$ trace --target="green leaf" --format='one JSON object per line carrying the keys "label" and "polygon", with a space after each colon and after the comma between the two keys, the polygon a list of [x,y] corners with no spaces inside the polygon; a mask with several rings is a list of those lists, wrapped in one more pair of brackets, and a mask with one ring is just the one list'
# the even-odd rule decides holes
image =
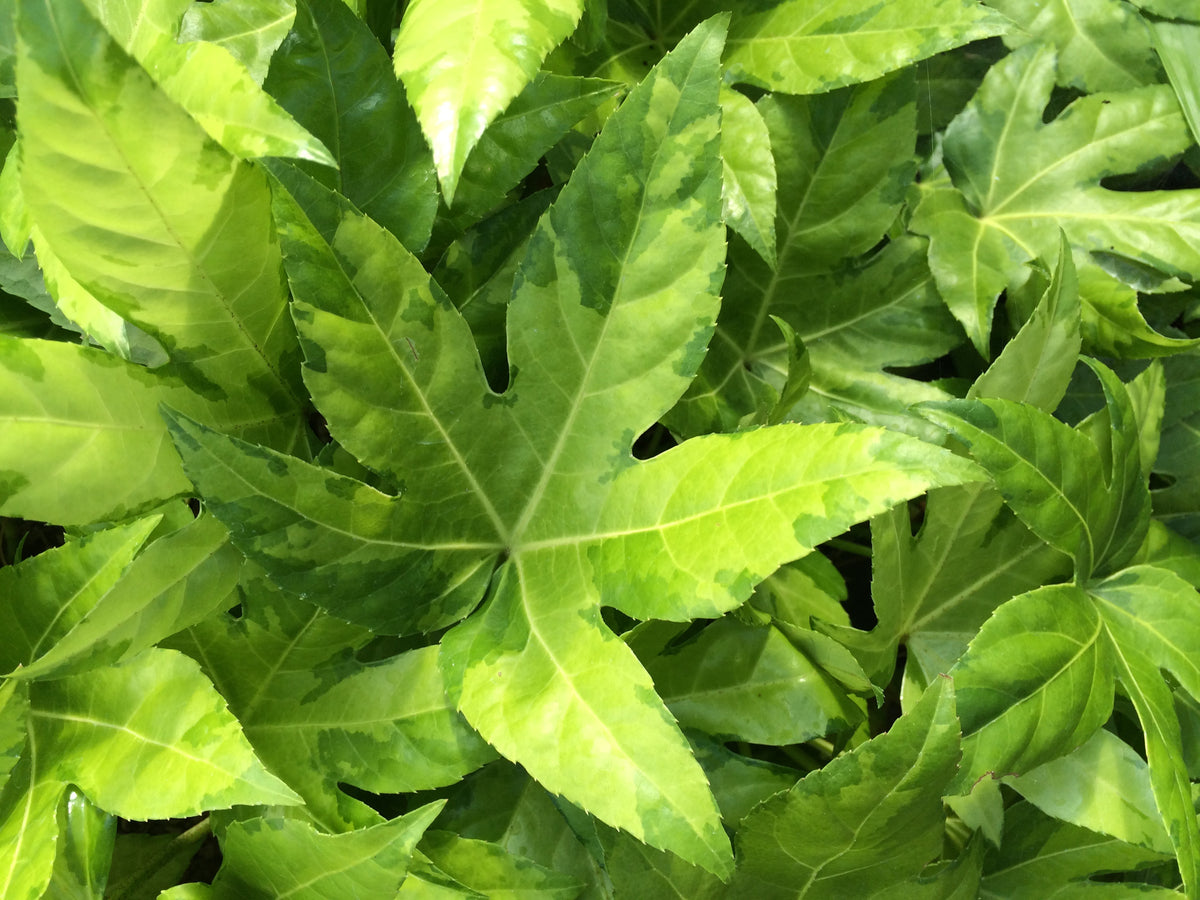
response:
{"label": "green leaf", "polygon": [[26,740],[26,722],[29,704],[27,688],[14,681],[7,681],[0,685],[0,786],[2,786],[20,756]]}
{"label": "green leaf", "polygon": [[[179,43],[176,39],[181,18],[190,5],[186,0],[141,0],[134,9],[127,3],[110,0],[84,0],[112,37],[137,60],[163,91],[182,108],[223,148],[236,157],[289,156],[330,165],[334,162],[327,149],[276,104],[240,62],[225,47],[205,42]],[[214,83],[221,84],[221,91],[211,90]]]}
{"label": "green leaf", "polygon": [[344,658],[367,643],[371,633],[327,616],[307,604],[286,601],[253,581],[243,594],[242,617],[210,619],[171,642],[200,661],[229,702],[258,756],[306,800],[308,816],[331,831],[377,822],[377,815],[351,800],[338,789],[339,782],[382,793],[423,790],[449,785],[495,756],[446,701],[435,647],[419,648],[370,664]]}
{"label": "green leaf", "polygon": [[0,591],[8,600],[0,609],[0,626],[7,638],[0,652],[0,668],[9,676],[48,652],[86,616],[116,582],[158,523],[160,518],[155,516],[97,533],[62,547],[50,550],[16,565],[0,568]]}
{"label": "green leaf", "polygon": [[185,402],[183,394],[144,370],[94,349],[59,342],[0,337],[0,421],[7,439],[0,443],[0,510],[7,515],[74,525],[123,518],[187,492],[188,483],[156,408],[165,396]]}
{"label": "green leaf", "polygon": [[235,602],[234,589],[242,569],[242,556],[229,544],[227,531],[213,516],[205,516],[148,546],[71,629],[61,634],[51,648],[11,675],[27,679],[73,674],[129,658]]}
{"label": "green leaf", "polygon": [[1110,732],[1102,729],[1069,754],[1046,763],[1005,782],[1040,809],[1058,819],[1163,853],[1171,853],[1171,846],[1155,803],[1147,764],[1130,746]]}
{"label": "green leaf", "polygon": [[992,364],[974,383],[967,395],[968,399],[987,397],[1026,403],[1052,413],[1064,396],[1077,361],[1081,344],[1078,286],[1069,247],[1064,236],[1061,241],[1057,262],[1048,285],[1033,313]]}
{"label": "green leaf", "polygon": [[1200,36],[1200,23],[1156,20],[1149,23],[1154,47],[1160,57],[1193,136],[1200,136],[1200,67],[1197,63],[1195,52]]}
{"label": "green leaf", "polygon": [[959,758],[959,735],[955,709],[955,691],[949,679],[937,679],[917,706],[893,725],[891,730],[806,776],[787,792],[763,803],[742,822],[737,837],[739,868],[729,896],[763,898],[862,896],[902,882],[920,872],[939,852],[945,827],[941,798]]}
{"label": "green leaf", "polygon": [[837,0],[821,3],[816,0],[784,0],[765,9],[752,8],[733,17],[725,63],[731,79],[784,93],[813,94],[856,83],[869,81],[950,48],[1007,31],[1008,21],[978,4],[959,0],[900,0],[883,4],[867,0]]}
{"label": "green leaf", "polygon": [[605,870],[611,879],[616,896],[634,896],[648,900],[715,900],[727,896],[727,888],[718,878],[702,869],[688,864],[672,854],[651,848],[622,833],[606,829],[601,836],[605,854]]}
{"label": "green leaf", "polygon": [[861,713],[835,682],[792,645],[778,628],[747,625],[726,617],[704,629],[698,637],[675,652],[644,661],[657,691],[681,726],[695,728],[724,740],[737,740],[774,745],[798,744],[833,732],[846,731],[860,720]]}
{"label": "green leaf", "polygon": [[601,604],[638,616],[681,620],[728,611],[748,597],[756,582],[854,522],[935,485],[977,477],[974,466],[907,437],[855,426],[785,427],[691,441],[645,463],[632,458],[633,441],[674,403],[698,367],[717,312],[724,248],[720,193],[718,75],[723,22],[717,17],[686,38],[623,103],[541,222],[517,271],[508,317],[509,387],[499,396],[487,386],[466,324],[397,241],[332,198],[279,199],[312,390],[336,440],[405,492],[398,498],[290,458],[216,435],[178,418],[175,428],[190,473],[238,545],[289,589],[374,629],[433,629],[468,614],[494,567],[486,606],[442,638],[441,664],[454,703],[485,739],[547,787],[608,823],[723,875],[729,871],[730,850],[702,772],[643,668],[600,618]]}
{"label": "green leaf", "polygon": [[418,840],[436,816],[442,804],[434,802],[388,822],[343,834],[322,834],[303,822],[289,819],[254,819],[231,822],[222,841],[223,864],[213,882],[213,897],[243,900],[288,897],[298,900],[320,900],[327,897],[394,896],[406,876],[408,865]]}
{"label": "green leaf", "polygon": [[721,152],[723,163],[723,214],[728,225],[740,234],[770,267],[776,266],[775,206],[776,173],[767,126],[755,105],[744,95],[723,86],[720,96],[722,109]]}
{"label": "green leaf", "polygon": [[272,56],[289,32],[296,13],[295,4],[289,0],[262,0],[253,4],[243,4],[233,0],[215,0],[205,4],[190,4],[182,19],[179,34],[180,42],[205,41],[223,47],[247,69],[256,83],[263,84]]}
{"label": "green leaf", "polygon": [[[1043,45],[1029,44],[993,66],[974,98],[945,131],[944,156],[957,193],[932,190],[916,209],[911,228],[931,238],[930,260],[940,291],[981,352],[986,351],[995,296],[1021,273],[1020,263],[1036,257],[1054,258],[1062,228],[1074,248],[1116,255],[1178,278],[1199,277],[1200,194],[1194,190],[1122,192],[1099,186],[1103,177],[1135,171],[1186,149],[1191,140],[1171,90],[1160,85],[1109,95],[1091,95],[1075,100],[1049,124],[1042,119],[1054,82],[1055,54]],[[1086,298],[1104,311],[1104,296],[1090,295]]]}
{"label": "green leaf", "polygon": [[90,803],[87,798],[77,791],[68,789],[62,798],[59,815],[63,830],[58,838],[51,882],[45,896],[49,900],[83,897],[102,897],[105,892],[117,829],[117,819]]}
{"label": "green leaf", "polygon": [[1005,37],[1006,44],[1014,49],[1034,41],[1039,41],[1054,46],[1058,53],[1057,84],[1089,92],[1127,90],[1159,81],[1159,69],[1147,24],[1136,11],[1121,3],[1112,3],[1105,0],[1055,0],[1035,5],[1012,0],[988,0],[988,4],[1006,15],[1024,30],[1011,30]]}
{"label": "green leaf", "polygon": [[1033,532],[1051,545],[1074,558],[1077,579],[1085,580],[1095,572],[1104,574],[1125,564],[1144,540],[1149,516],[1149,495],[1139,462],[1139,434],[1125,387],[1102,363],[1088,362],[1101,380],[1107,404],[1100,446],[1086,432],[1070,428],[1035,407],[1006,400],[955,401],[926,408],[926,414],[954,434],[991,473],[1007,503]]}
{"label": "green leaf", "polygon": [[97,805],[121,817],[136,819],[182,817],[236,804],[295,804],[300,799],[261,766],[225,704],[194,662],[179,653],[154,648],[122,664],[55,681],[39,682],[31,688],[31,753],[36,746],[38,767],[49,777],[78,785]]}
{"label": "green leaf", "polygon": [[[1071,897],[1088,897],[1088,893],[1070,894],[1071,887],[1083,887],[1077,883],[1095,874],[1131,870],[1162,859],[1161,855],[1152,850],[1128,844],[1049,817],[1029,803],[1017,803],[1007,810],[1003,837],[999,851],[988,854],[979,897],[989,900],[999,900],[1022,896]],[[1129,885],[1133,897],[1179,896],[1173,892],[1143,888],[1138,892],[1139,885]]]}
{"label": "green leaf", "polygon": [[1161,476],[1160,485],[1152,494],[1154,516],[1180,533],[1194,540],[1200,536],[1200,473],[1196,473],[1192,462],[1200,451],[1200,353],[1194,351],[1164,360],[1164,373],[1167,381],[1160,447],[1154,465],[1154,472]]}
{"label": "green leaf", "polygon": [[1101,618],[1083,590],[1071,584],[1038,588],[1005,603],[988,620],[951,673],[958,693],[963,737],[963,761],[953,786],[953,793],[967,793],[975,780],[986,775],[1020,775],[1079,746],[1105,722],[1112,710],[1114,691],[1113,653]]}
{"label": "green leaf", "polygon": [[574,900],[584,886],[570,876],[552,871],[524,857],[510,853],[494,843],[463,838],[449,831],[432,830],[425,833],[420,843],[420,849],[438,869],[468,889],[495,900],[526,898],[544,898],[548,900]]}
{"label": "green leaf", "polygon": [[[44,237],[72,276],[100,301],[156,338],[169,352],[172,369],[210,404],[215,418],[278,446],[295,447],[299,428],[295,337],[283,312],[286,299],[278,250],[269,217],[267,185],[261,172],[230,157],[111,40],[78,0],[51,4],[41,0],[23,0],[20,18],[21,53],[18,69],[21,93],[22,191]],[[165,144],[175,149],[169,156],[160,152]]]}
{"label": "green leaf", "polygon": [[509,192],[538,165],[539,160],[579,121],[616,97],[623,87],[619,84],[599,79],[567,77],[540,72],[488,127],[468,156],[454,195],[452,210],[455,214],[482,215],[502,203]]}
{"label": "green leaf", "polygon": [[59,828],[58,811],[63,785],[52,778],[46,778],[31,758],[36,757],[36,745],[31,741],[26,754],[21,760],[0,793],[0,891],[4,897],[16,900],[34,900],[43,896],[52,876]]}
{"label": "green leaf", "polygon": [[428,242],[437,204],[432,161],[402,87],[396,81],[384,51],[368,28],[339,0],[297,0],[294,27],[273,58],[265,87],[285,109],[329,147],[337,164],[337,172],[310,166],[308,171],[395,234],[405,246],[418,251]]}
{"label": "green leaf", "polygon": [[490,122],[495,119],[534,77],[547,54],[572,33],[584,9],[581,0],[453,0],[449,3],[418,0],[407,7],[398,32],[393,60],[396,73],[404,84],[428,140],[447,203],[453,202],[458,180],[469,154]]}

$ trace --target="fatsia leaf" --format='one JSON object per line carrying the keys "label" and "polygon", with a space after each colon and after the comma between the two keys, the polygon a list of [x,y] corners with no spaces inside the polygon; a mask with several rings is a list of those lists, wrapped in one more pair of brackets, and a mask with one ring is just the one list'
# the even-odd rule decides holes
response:
{"label": "fatsia leaf", "polygon": [[1058,50],[1057,84],[1089,92],[1125,90],[1154,83],[1159,80],[1159,70],[1147,23],[1136,11],[1121,3],[1111,3],[1104,0],[1053,0],[1035,5],[1012,0],[988,0],[988,5],[998,9],[1021,27],[1005,34],[1005,43],[1015,48],[1037,40],[1052,45]]}
{"label": "fatsia leaf", "polygon": [[1166,359],[1163,366],[1167,384],[1160,444],[1153,471],[1161,476],[1159,485],[1152,493],[1154,516],[1183,535],[1194,540],[1200,537],[1200,475],[1191,463],[1200,451],[1200,353],[1193,351]]}
{"label": "fatsia leaf", "polygon": [[310,389],[339,442],[404,492],[397,498],[311,465],[214,434],[180,419],[176,427],[189,472],[240,545],[281,583],[341,615],[375,627],[433,628],[467,615],[495,567],[487,605],[442,640],[441,663],[453,701],[488,742],[523,765],[542,785],[618,827],[720,873],[728,873],[730,854],[713,799],[684,739],[630,650],[602,623],[600,605],[615,606],[634,616],[681,620],[727,612],[748,597],[756,582],[851,524],[931,486],[976,477],[974,466],[904,436],[856,426],[784,427],[694,440],[644,463],[632,458],[632,445],[678,398],[699,365],[717,310],[725,246],[720,204],[718,65],[724,23],[717,18],[687,37],[622,104],[537,228],[516,276],[508,320],[509,388],[500,396],[488,388],[467,325],[398,241],[342,205],[279,200]]}
{"label": "fatsia leaf", "polygon": [[1111,732],[1101,729],[1071,753],[1037,767],[1017,778],[1006,779],[1006,783],[1040,809],[1060,820],[1164,853],[1171,853],[1171,844],[1156,806],[1147,764],[1131,747]]}
{"label": "fatsia leaf", "polygon": [[950,48],[1005,32],[1009,26],[1004,18],[978,4],[959,0],[903,0],[882,4],[867,0],[838,0],[822,3],[815,0],[785,0],[764,9],[753,7],[733,17],[726,63],[730,78],[782,93],[813,94],[856,83],[869,81]]}
{"label": "fatsia leaf", "polygon": [[124,518],[187,491],[188,483],[156,408],[167,397],[186,404],[185,395],[138,366],[131,365],[99,350],[61,342],[0,337],[0,421],[7,439],[0,443],[0,509],[7,515],[71,525]]}
{"label": "fatsia leaf", "polygon": [[0,685],[0,786],[2,786],[19,758],[26,739],[26,722],[29,704],[27,687],[11,680]]}
{"label": "fatsia leaf", "polygon": [[695,728],[722,739],[774,745],[798,744],[832,732],[847,730],[859,721],[861,714],[837,684],[788,641],[782,632],[773,626],[750,626],[729,617],[708,626],[698,637],[675,652],[645,661],[656,689],[681,726]]}
{"label": "fatsia leaf", "polygon": [[[186,0],[140,0],[136,5],[120,0],[84,0],[111,35],[146,70],[165,93],[180,106],[225,150],[237,157],[288,156],[334,165],[330,152],[266,94],[243,65],[225,47],[201,41],[182,44],[176,40],[181,18],[190,5]],[[214,82],[222,85],[221,91],[211,90]]]}
{"label": "fatsia leaf", "polygon": [[117,825],[116,818],[100,809],[77,790],[68,788],[61,801],[59,816],[62,823],[61,832],[58,837],[50,885],[45,896],[49,898],[102,896],[106,889],[115,841]]}
{"label": "fatsia leaf", "polygon": [[991,772],[997,776],[1022,773],[1062,754],[1086,740],[1110,716],[1114,693],[1113,653],[1097,611],[1082,590],[1074,585],[1057,585],[1036,589],[1006,603],[987,621],[951,673],[960,699],[964,758],[954,785],[955,793],[966,793],[976,779]]}
{"label": "fatsia leaf", "polygon": [[402,87],[396,81],[385,52],[368,28],[339,0],[297,0],[294,26],[273,58],[265,87],[282,105],[329,147],[337,164],[337,171],[309,166],[309,171],[396,235],[405,246],[417,251],[428,242],[437,205],[432,161]]}
{"label": "fatsia leaf", "polygon": [[896,722],[890,730],[804,777],[789,791],[763,803],[742,822],[737,835],[739,866],[729,896],[744,898],[791,898],[837,896],[864,896],[917,875],[940,851],[944,827],[942,794],[954,771],[959,755],[959,731],[955,711],[955,691],[948,678],[938,678],[915,708]]}
{"label": "fatsia leaf", "polygon": [[78,621],[34,661],[12,673],[13,677],[29,679],[73,674],[132,657],[162,640],[235,603],[234,590],[242,570],[242,556],[229,544],[226,530],[213,516],[206,516],[150,544],[128,567],[121,576]]}
{"label": "fatsia leaf", "polygon": [[212,884],[214,899],[247,900],[287,897],[299,900],[318,900],[329,897],[394,896],[406,876],[409,862],[418,841],[443,805],[436,801],[388,822],[342,834],[321,834],[307,824],[293,819],[255,819],[233,822],[227,827],[222,843],[223,864]]}
{"label": "fatsia leaf", "polygon": [[151,649],[120,665],[58,680],[37,682],[30,690],[30,751],[44,777],[77,785],[102,808],[129,819],[182,817],[237,804],[297,804],[301,799],[261,765],[223,700],[193,661],[174,651]]}
{"label": "fatsia leaf", "polygon": [[[1074,248],[1111,254],[1176,277],[1191,279],[1200,276],[1200,254],[1195,249],[1200,228],[1200,193],[1193,191],[1120,192],[1099,186],[1104,177],[1133,171],[1187,148],[1191,139],[1175,98],[1164,84],[1108,95],[1093,94],[1074,101],[1049,124],[1042,119],[1054,83],[1055,54],[1043,45],[1030,43],[993,66],[976,95],[945,131],[944,159],[955,187],[931,190],[913,213],[912,229],[931,237],[930,260],[940,291],[978,349],[986,354],[993,306],[1001,288],[1021,280],[1023,262],[1037,257],[1054,258],[1061,228]],[[1104,313],[1104,297],[1092,295],[1089,299]]]}
{"label": "fatsia leaf", "polygon": [[986,371],[978,377],[967,394],[967,398],[988,397],[1028,403],[1052,414],[1064,396],[1077,361],[1081,345],[1078,285],[1070,248],[1064,237],[1060,242],[1058,258],[1048,285],[1033,313]]}
{"label": "fatsia leaf", "polygon": [[288,34],[295,16],[295,4],[289,0],[262,0],[253,4],[242,4],[234,0],[215,0],[209,3],[189,5],[180,24],[179,39],[184,42],[203,41],[223,46],[248,70],[255,82],[261,84],[266,77],[272,55]]}
{"label": "fatsia leaf", "polygon": [[453,202],[459,176],[470,152],[490,122],[516,97],[535,75],[547,54],[572,33],[584,9],[581,0],[453,0],[449,2],[419,0],[407,6],[397,36],[393,61],[396,73],[404,84],[428,140],[447,203]]}
{"label": "fatsia leaf", "polygon": [[1150,23],[1154,46],[1163,64],[1194,137],[1200,134],[1200,66],[1196,61],[1194,51],[1200,38],[1200,22],[1167,21],[1155,20]]}
{"label": "fatsia leaf", "polygon": [[[157,339],[169,352],[172,370],[212,406],[213,418],[276,446],[296,447],[300,428],[295,335],[284,313],[286,298],[278,248],[270,220],[266,180],[260,171],[229,156],[112,41],[79,0],[56,3],[28,0],[20,5],[21,52],[18,69],[21,91],[22,190],[45,238],[72,276],[98,299]],[[176,149],[171,155],[159,152],[164,143]]]}
{"label": "fatsia leaf", "polygon": [[17,900],[34,900],[43,896],[51,879],[59,827],[58,808],[64,785],[52,778],[42,777],[42,772],[32,760],[36,753],[36,745],[31,742],[26,754],[19,762],[0,792],[0,890],[5,898],[13,897]]}
{"label": "fatsia leaf", "polygon": [[1006,501],[1033,532],[1074,559],[1077,580],[1085,580],[1095,573],[1111,572],[1129,560],[1143,541],[1149,521],[1149,494],[1139,460],[1139,434],[1125,386],[1102,363],[1087,362],[1100,378],[1107,404],[1099,446],[1087,433],[1067,426],[1037,408],[1004,400],[955,401],[927,407],[927,414],[969,446],[973,456],[990,471]]}
{"label": "fatsia leaf", "polygon": [[434,646],[418,649],[368,664],[345,658],[371,640],[371,633],[327,616],[311,606],[281,596],[254,579],[244,589],[241,618],[213,617],[171,642],[203,663],[207,673],[228,699],[257,755],[305,799],[307,816],[333,832],[378,821],[377,815],[339,790],[339,782],[382,793],[433,789],[452,783],[495,757],[446,701]]}
{"label": "fatsia leaf", "polygon": [[[1069,893],[1072,887],[1078,888],[1080,881],[1096,874],[1131,870],[1162,859],[1161,854],[1051,818],[1030,804],[1021,802],[1006,810],[1004,833],[999,850],[988,854],[979,896],[985,900],[1000,900],[1019,896],[1072,897],[1089,895]],[[1179,896],[1173,892],[1155,891],[1140,885],[1129,885],[1133,897]]]}
{"label": "fatsia leaf", "polygon": [[0,592],[8,599],[0,609],[0,628],[6,636],[0,655],[0,667],[8,676],[47,653],[88,614],[120,577],[159,521],[157,515],[96,533],[59,548],[52,549],[16,565],[0,568]]}
{"label": "fatsia leaf", "polygon": [[606,829],[601,836],[604,853],[605,871],[611,879],[616,896],[636,896],[645,900],[677,900],[685,897],[689,900],[715,900],[727,896],[728,887],[712,874],[698,867],[690,865],[670,853],[653,849],[623,833]]}
{"label": "fatsia leaf", "polygon": [[774,267],[776,262],[775,215],[776,173],[767,126],[753,102],[743,94],[728,88],[722,88],[720,99],[722,108],[721,151],[724,168],[723,191],[723,209],[726,220],[769,265]]}

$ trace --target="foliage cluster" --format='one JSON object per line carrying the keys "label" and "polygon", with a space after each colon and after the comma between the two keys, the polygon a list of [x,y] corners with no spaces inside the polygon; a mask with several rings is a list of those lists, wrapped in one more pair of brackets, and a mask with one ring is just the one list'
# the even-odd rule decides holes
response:
{"label": "foliage cluster", "polygon": [[0,516],[0,893],[6,898],[506,897],[887,898],[1200,896],[1200,598],[1200,149],[1200,23],[1192,0],[756,0],[735,5],[705,0],[17,0],[0,8]]}

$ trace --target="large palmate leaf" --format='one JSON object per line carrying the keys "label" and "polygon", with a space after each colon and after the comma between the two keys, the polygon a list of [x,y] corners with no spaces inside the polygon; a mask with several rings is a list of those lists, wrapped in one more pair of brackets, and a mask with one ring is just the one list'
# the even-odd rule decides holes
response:
{"label": "large palmate leaf", "polygon": [[[980,351],[986,353],[993,306],[1001,289],[1024,280],[1023,263],[1036,257],[1055,258],[1060,227],[1074,247],[1183,278],[1200,278],[1200,193],[1194,190],[1123,193],[1100,186],[1103,177],[1135,171],[1186,149],[1191,139],[1172,91],[1163,84],[1111,95],[1089,95],[1072,102],[1053,122],[1042,122],[1055,77],[1055,53],[1043,45],[1029,44],[993,66],[974,98],[945,131],[944,159],[954,187],[933,187],[917,207],[911,227],[931,238],[930,263],[945,300]],[[1090,288],[1084,291],[1084,319],[1105,319],[1114,301],[1106,293]],[[1081,285],[1092,283],[1080,270]]]}
{"label": "large palmate leaf", "polygon": [[295,448],[300,431],[295,335],[287,319],[278,245],[271,224],[265,175],[226,153],[112,40],[79,0],[56,3],[28,0],[20,5],[18,75],[21,93],[22,192],[43,236],[72,277],[95,297],[157,339],[168,352],[171,370],[211,407],[205,418],[279,447]]}
{"label": "large palmate leaf", "polygon": [[518,270],[508,316],[509,387],[502,395],[488,389],[468,326],[414,259],[386,231],[307,187],[277,204],[307,364],[305,378],[337,441],[401,494],[395,497],[324,469],[213,433],[181,417],[173,424],[189,473],[241,548],[283,584],[343,616],[377,628],[429,632],[468,615],[493,572],[484,607],[442,638],[441,665],[453,701],[484,738],[556,794],[651,844],[724,875],[730,871],[730,848],[700,766],[635,656],[602,622],[602,604],[642,619],[715,616],[740,604],[764,576],[850,525],[930,487],[975,477],[972,465],[907,437],[860,426],[786,426],[692,440],[644,463],[633,459],[632,442],[676,401],[699,365],[717,313],[724,254],[719,147],[719,67],[724,22],[717,18],[687,37],[624,101],[536,230]]}
{"label": "large palmate leaf", "polygon": [[836,0],[822,3],[815,0],[786,0],[762,10],[751,8],[733,18],[726,62],[732,78],[786,93],[811,94],[877,78],[886,73],[967,42],[1003,33],[1009,25],[1004,18],[976,4],[959,0],[904,0],[882,4],[867,0]]}
{"label": "large palmate leaf", "polygon": [[393,61],[397,75],[403,81],[429,143],[447,203],[453,200],[458,180],[468,156],[487,126],[533,78],[548,53],[571,33],[584,10],[581,0],[418,0],[407,7],[397,36]]}
{"label": "large palmate leaf", "polygon": [[918,704],[888,731],[803,778],[789,791],[764,802],[744,820],[737,833],[739,868],[730,895],[741,899],[891,896],[888,891],[916,874],[939,852],[945,823],[941,796],[954,771],[960,753],[954,690],[948,678],[938,678]]}
{"label": "large palmate leaf", "polygon": [[433,164],[414,115],[381,47],[369,29],[339,0],[298,0],[293,28],[273,58],[265,87],[280,103],[329,147],[336,161],[336,170],[312,165],[309,170],[398,237],[405,246],[417,252],[427,244],[437,206]]}

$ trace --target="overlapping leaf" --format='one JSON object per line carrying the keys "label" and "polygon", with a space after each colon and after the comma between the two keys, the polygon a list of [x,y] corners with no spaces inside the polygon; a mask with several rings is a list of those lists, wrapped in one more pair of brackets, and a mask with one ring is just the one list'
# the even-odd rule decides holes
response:
{"label": "overlapping leaf", "polygon": [[451,2],[417,1],[407,7],[397,38],[393,61],[396,73],[403,82],[427,138],[447,202],[451,202],[468,155],[488,125],[533,78],[548,53],[571,33],[584,10],[581,0],[455,0]]}
{"label": "overlapping leaf", "polygon": [[932,485],[971,478],[970,466],[902,436],[850,426],[786,427],[694,440],[644,464],[632,459],[631,445],[678,397],[696,370],[715,319],[723,263],[717,81],[722,24],[703,25],[627,98],[534,234],[520,268],[507,322],[512,382],[502,396],[488,390],[469,330],[414,259],[375,225],[311,195],[279,203],[310,388],[339,443],[404,491],[398,499],[309,465],[223,438],[180,419],[175,427],[191,474],[219,515],[235,522],[234,540],[290,588],[370,625],[427,629],[466,615],[483,586],[478,581],[505,553],[485,607],[442,640],[442,666],[455,701],[472,725],[502,753],[522,763],[540,782],[612,824],[718,872],[728,872],[729,848],[699,766],[633,654],[600,622],[599,604],[613,605],[634,616],[683,619],[726,611],[746,598],[757,581],[846,526]]}
{"label": "overlapping leaf", "polygon": [[[261,172],[225,153],[106,33],[79,0],[59,4],[28,0],[20,5],[21,143],[26,152],[20,172],[22,192],[48,244],[75,280],[102,302],[156,338],[170,354],[170,368],[209,406],[204,418],[268,443],[301,452],[296,337],[287,318],[278,244],[273,237],[266,180]],[[174,149],[170,155],[159,152],[164,143]]]}
{"label": "overlapping leaf", "polygon": [[752,7],[733,18],[726,63],[732,78],[784,93],[813,94],[873,79],[944,50],[975,40],[1003,33],[1009,26],[1005,19],[979,5],[961,0],[903,0],[881,4],[866,0],[836,0],[827,3],[814,0],[786,0],[763,9]]}
{"label": "overlapping leaf", "polygon": [[[944,157],[955,187],[931,189],[915,211],[912,228],[931,237],[930,264],[943,297],[979,350],[986,354],[993,306],[1002,288],[1023,281],[1023,263],[1036,257],[1054,258],[1060,227],[1078,250],[1111,255],[1173,277],[1199,278],[1200,194],[1194,190],[1121,192],[1100,186],[1101,178],[1135,171],[1186,149],[1191,139],[1171,89],[1160,85],[1109,95],[1088,95],[1073,102],[1049,124],[1042,119],[1055,79],[1055,53],[1044,46],[1030,43],[992,67],[975,97],[945,130]],[[1084,291],[1084,321],[1108,317],[1112,299],[1090,287]],[[1092,283],[1080,270],[1081,286]]]}
{"label": "overlapping leaf", "polygon": [[393,233],[411,250],[418,251],[428,242],[437,203],[432,160],[402,87],[397,83],[384,50],[369,29],[339,0],[298,0],[293,28],[273,58],[265,87],[290,113],[331,149],[337,170],[311,165],[308,170]]}
{"label": "overlapping leaf", "polygon": [[339,790],[339,782],[382,793],[426,790],[452,783],[495,756],[446,703],[435,648],[416,649],[370,665],[344,658],[371,640],[370,632],[334,619],[305,604],[281,597],[258,582],[248,584],[240,619],[210,618],[171,643],[203,662],[210,677],[221,689],[259,756],[307,801],[306,814],[322,827],[336,831],[377,822],[377,815]]}
{"label": "overlapping leaf", "polygon": [[955,692],[948,678],[938,678],[918,704],[888,731],[803,778],[793,789],[762,804],[744,820],[738,831],[739,868],[729,895],[740,898],[788,898],[881,895],[918,873],[939,852],[945,824],[941,796],[954,771],[959,755],[959,733],[955,710]]}

